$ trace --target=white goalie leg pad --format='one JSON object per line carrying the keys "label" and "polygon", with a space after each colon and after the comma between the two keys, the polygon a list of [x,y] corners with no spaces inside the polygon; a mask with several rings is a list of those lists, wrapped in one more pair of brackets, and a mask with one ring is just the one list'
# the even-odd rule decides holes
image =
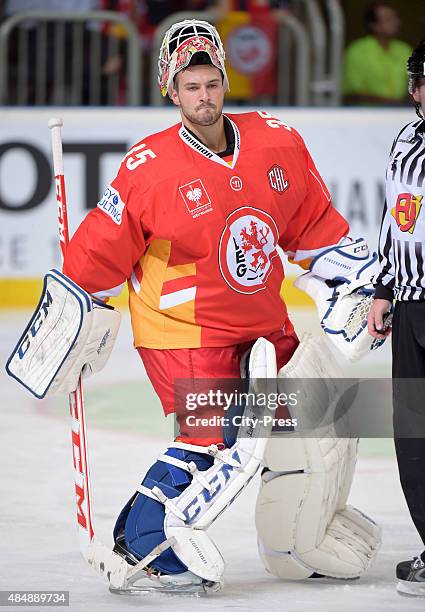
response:
{"label": "white goalie leg pad", "polygon": [[[260,555],[267,570],[275,576],[285,579],[304,579],[316,573],[335,578],[353,578],[362,575],[372,564],[381,543],[381,531],[374,521],[356,509],[346,505],[355,468],[358,440],[345,438],[327,437],[316,439],[292,433],[271,437],[266,448],[264,461],[268,468],[262,476],[262,483],[256,506],[256,522]],[[303,379],[327,376],[331,378],[337,376],[339,368],[323,340],[309,337],[302,342],[288,365],[279,372],[279,378],[294,378]]]}
{"label": "white goalie leg pad", "polygon": [[120,314],[111,307],[95,300],[85,291],[62,273],[52,269],[45,275],[42,294],[38,305],[7,363],[6,371],[39,398],[62,392],[70,392],[76,389],[81,371],[87,376],[103,368],[109,357],[117,335],[121,318]]}
{"label": "white goalie leg pad", "polygon": [[339,350],[351,361],[355,361],[382,345],[383,341],[372,338],[367,331],[367,316],[373,301],[374,289],[371,281],[378,270],[378,263],[376,254],[369,255],[367,244],[362,238],[350,244],[332,248],[316,257],[310,265],[310,272],[302,275],[295,280],[295,286],[304,291],[313,299],[316,305],[322,329]]}
{"label": "white goalie leg pad", "polygon": [[[169,499],[156,487],[151,490],[141,485],[138,490],[163,504],[165,508],[164,530],[167,540],[177,556],[190,572],[208,581],[219,582],[224,570],[224,563],[220,553],[205,531],[211,523],[229,506],[248,484],[257,471],[263,459],[264,451],[272,426],[272,422],[262,423],[262,417],[265,411],[273,417],[274,411],[262,406],[258,407],[249,401],[244,409],[243,418],[234,446],[220,451],[215,445],[206,448],[177,442],[171,446],[199,453],[206,453],[214,457],[214,464],[206,471],[198,471],[194,466],[166,455],[162,455],[160,460],[184,469],[193,475],[192,481],[186,489],[177,497]],[[252,348],[249,362],[250,392],[277,392],[277,375],[275,350],[273,344],[260,337]],[[270,379],[265,382],[257,379]]]}

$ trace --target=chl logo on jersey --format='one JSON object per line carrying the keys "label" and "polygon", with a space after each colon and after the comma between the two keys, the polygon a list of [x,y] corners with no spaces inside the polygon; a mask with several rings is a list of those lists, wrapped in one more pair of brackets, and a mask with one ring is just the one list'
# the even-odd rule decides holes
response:
{"label": "chl logo on jersey", "polygon": [[391,213],[395,219],[398,227],[403,232],[408,232],[413,234],[419,214],[422,204],[423,195],[413,195],[409,193],[403,193],[398,195],[396,206],[392,209]]}
{"label": "chl logo on jersey", "polygon": [[211,201],[201,179],[197,179],[178,188],[188,210],[194,219],[208,212],[212,211]]}
{"label": "chl logo on jersey", "polygon": [[289,181],[285,177],[285,173],[284,169],[280,166],[275,163],[268,172],[268,177],[271,188],[280,194],[283,194],[289,186]]}
{"label": "chl logo on jersey", "polygon": [[246,206],[233,211],[228,217],[220,239],[219,250],[219,262],[221,274],[228,285],[234,290],[240,293],[249,294],[255,293],[266,288],[266,282],[273,269],[273,260],[277,255],[276,247],[279,239],[278,228],[273,218],[268,214],[258,209]]}

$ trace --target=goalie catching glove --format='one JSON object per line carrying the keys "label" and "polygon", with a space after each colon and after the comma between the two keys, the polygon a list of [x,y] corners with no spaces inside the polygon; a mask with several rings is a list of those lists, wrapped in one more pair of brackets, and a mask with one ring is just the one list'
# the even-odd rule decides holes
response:
{"label": "goalie catching glove", "polygon": [[61,392],[71,392],[76,389],[81,371],[85,375],[101,370],[107,362],[118,332],[121,316],[112,307],[93,299],[89,294],[62,273],[52,269],[46,274],[39,304],[6,365],[7,372],[38,398]]}
{"label": "goalie catching glove", "polygon": [[376,340],[367,333],[367,316],[373,301],[374,289],[372,282],[374,275],[379,271],[376,252],[370,255],[368,245],[362,237],[350,243],[331,247],[315,257],[310,265],[310,272],[302,275],[295,280],[295,286],[310,295],[316,303],[322,329],[342,353],[351,361],[355,361],[383,344],[383,340]]}

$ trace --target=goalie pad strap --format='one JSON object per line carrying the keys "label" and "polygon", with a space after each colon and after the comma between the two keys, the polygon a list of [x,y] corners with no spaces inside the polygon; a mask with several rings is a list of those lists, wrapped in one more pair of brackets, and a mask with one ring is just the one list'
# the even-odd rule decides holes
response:
{"label": "goalie pad strap", "polygon": [[120,324],[120,314],[111,307],[93,300],[89,294],[60,272],[52,270],[45,274],[42,295],[36,309],[6,365],[7,372],[30,391],[38,398],[43,398],[48,393],[71,392],[77,387],[78,379],[82,370],[87,374],[100,370],[105,364],[111,352]]}
{"label": "goalie pad strap", "polygon": [[187,463],[178,459],[164,454],[159,457],[158,460],[180,468],[186,471],[206,489],[211,492],[212,486],[201,473],[203,472],[199,470],[194,462]]}

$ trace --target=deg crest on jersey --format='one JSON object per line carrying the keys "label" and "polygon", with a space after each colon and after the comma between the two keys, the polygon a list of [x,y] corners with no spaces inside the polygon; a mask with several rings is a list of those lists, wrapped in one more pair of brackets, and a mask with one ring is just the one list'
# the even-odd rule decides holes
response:
{"label": "deg crest on jersey", "polygon": [[240,293],[251,294],[255,293],[266,288],[266,282],[273,269],[273,258],[278,255],[276,248],[279,238],[277,225],[272,217],[263,211],[252,207],[247,206],[235,210],[226,218],[226,225],[221,235],[219,247],[219,262],[221,274],[228,285],[234,290]]}

